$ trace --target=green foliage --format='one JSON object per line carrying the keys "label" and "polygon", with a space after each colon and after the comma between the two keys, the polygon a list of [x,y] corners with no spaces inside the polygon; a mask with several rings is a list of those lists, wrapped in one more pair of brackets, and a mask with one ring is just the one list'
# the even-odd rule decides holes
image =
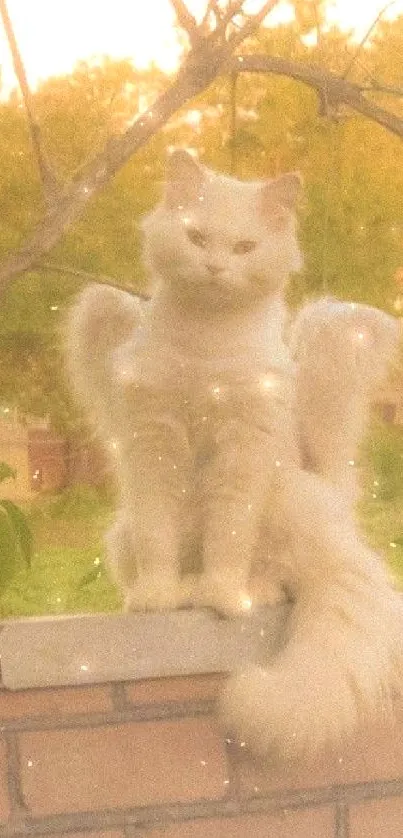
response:
{"label": "green foliage", "polygon": [[388,425],[379,422],[375,424],[363,448],[363,458],[366,463],[367,485],[367,491],[381,500],[389,502],[403,498],[403,432],[401,427]]}
{"label": "green foliage", "polygon": [[[62,349],[62,338],[65,313],[73,297],[83,285],[83,281],[70,275],[38,270],[22,276],[7,289],[0,312],[0,388],[2,399],[25,414],[48,416],[57,430],[68,430],[77,424],[78,419],[67,390]],[[122,132],[136,114],[145,94],[151,99],[167,85],[167,80],[159,70],[138,71],[127,61],[114,62],[106,58],[100,66],[81,63],[71,75],[46,81],[35,94],[35,105],[41,125],[46,152],[56,172],[67,179],[87,160],[103,147],[106,139]],[[134,289],[144,286],[144,269],[140,266],[137,218],[154,203],[158,188],[149,185],[161,177],[163,156],[156,138],[147,149],[142,150],[87,208],[83,216],[56,247],[50,257],[56,262],[86,271],[109,275],[118,282]],[[0,228],[0,259],[19,244],[35,225],[43,210],[39,180],[31,147],[24,113],[18,100],[14,98],[0,104],[0,191],[2,202],[2,224]]]}
{"label": "green foliage", "polygon": [[103,559],[103,534],[109,522],[111,514],[111,501],[104,492],[82,486],[55,494],[41,495],[33,503],[28,515],[29,525],[35,539],[35,549],[29,566],[22,561],[13,566],[13,573],[8,576],[5,584],[0,587],[0,617],[45,615],[67,613],[115,611],[122,610],[120,594],[107,575]]}
{"label": "green foliage", "polygon": [[371,545],[385,555],[392,572],[395,581],[399,588],[403,588],[403,429],[398,426],[391,426],[379,421],[374,423],[362,449],[364,496],[359,505],[358,514],[364,530]]}
{"label": "green foliage", "polygon": [[[231,133],[231,82],[227,76],[218,77],[206,92],[180,110],[148,144],[138,152],[94,200],[49,256],[57,263],[113,277],[134,290],[145,290],[147,280],[140,258],[139,219],[160,197],[167,146],[192,145],[206,164],[230,173],[233,163],[239,178],[259,178],[298,168],[304,175],[306,197],[301,212],[301,237],[305,258],[304,271],[290,282],[288,297],[292,306],[323,292],[393,310],[395,272],[403,263],[403,145],[401,140],[360,116],[343,109],[322,115],[315,92],[291,79],[263,74],[240,74],[237,83],[237,114],[235,135]],[[64,318],[72,298],[84,282],[69,275],[37,271],[22,276],[8,290],[0,311],[0,388],[2,398],[25,413],[49,417],[58,430],[70,430],[80,421],[66,389],[61,346]],[[81,62],[70,75],[45,81],[33,96],[43,133],[46,153],[59,176],[68,180],[86,161],[129,125],[140,109],[171,83],[156,67],[141,73],[127,61],[105,60],[98,64]],[[22,241],[43,212],[40,185],[24,113],[16,96],[0,103],[0,189],[2,201],[2,224],[0,228],[0,259]],[[322,26],[326,0],[295,0],[296,22],[263,30],[248,45],[247,49],[318,65],[342,75],[350,64],[352,47],[347,34]],[[371,44],[365,48],[365,61],[355,60],[348,76],[363,85],[370,78],[403,88],[402,62],[397,61],[403,38],[403,18],[380,24]],[[403,98],[372,94],[377,102],[403,115]],[[319,44],[308,47],[305,34],[320,31]],[[201,113],[197,125],[188,115],[196,109]]]}
{"label": "green foliage", "polygon": [[[33,547],[33,536],[26,515],[15,503],[8,499],[4,499],[0,501],[0,507],[2,512],[7,517],[11,531],[14,535],[15,544],[14,549],[14,555],[20,554],[28,567],[30,565]],[[2,553],[0,548],[0,554]]]}
{"label": "green foliage", "polygon": [[77,587],[79,591],[80,591],[93,583],[98,581],[105,572],[105,568],[103,564],[97,562],[94,567],[85,573],[80,580]]}
{"label": "green foliage", "polygon": [[[40,496],[31,510],[30,521],[37,546],[30,567],[21,561],[0,591],[0,617],[70,613],[119,611],[121,607],[120,595],[108,577],[103,560],[102,535],[109,524],[112,512],[109,499],[97,491],[82,486],[56,495]],[[359,507],[358,514],[362,528],[372,546],[385,555],[397,585],[403,588],[403,483],[401,476],[403,449],[403,430],[376,422],[363,448],[362,461],[364,476],[364,498]]]}
{"label": "green foliage", "polygon": [[[292,306],[323,292],[393,310],[395,294],[394,274],[403,264],[403,145],[401,140],[360,116],[343,109],[322,114],[314,91],[288,78],[260,74],[240,75],[237,82],[237,116],[234,136],[231,132],[231,81],[226,75],[218,78],[203,95],[188,103],[113,179],[49,255],[55,263],[110,276],[134,290],[145,290],[147,280],[140,258],[139,219],[160,197],[167,146],[180,144],[195,147],[204,163],[227,173],[233,169],[240,178],[261,178],[297,168],[304,174],[306,196],[299,220],[306,267],[290,284],[288,298]],[[28,519],[10,501],[0,502],[1,614],[36,614],[83,610],[112,610],[119,607],[119,597],[105,576],[99,539],[110,514],[109,500],[93,490],[78,489],[37,500]],[[71,275],[36,270],[19,278],[7,291],[0,310],[0,390],[3,402],[27,414],[49,417],[55,427],[66,432],[81,422],[70,399],[63,370],[62,336],[65,312],[84,282]],[[34,94],[34,104],[41,124],[46,152],[57,174],[68,181],[83,164],[129,125],[142,106],[171,83],[157,68],[140,73],[129,62],[106,59],[100,63],[80,63],[71,75],[47,80]],[[24,112],[16,95],[0,103],[0,192],[1,196],[0,259],[20,244],[44,212],[41,188]],[[375,427],[365,449],[366,495],[360,514],[371,544],[386,551],[395,572],[403,577],[403,513],[402,436],[395,428]],[[296,22],[264,30],[248,43],[247,49],[315,64],[342,75],[350,63],[352,47],[347,34],[321,27],[327,0],[294,0]],[[364,84],[371,78],[403,89],[403,63],[397,60],[403,49],[403,17],[379,24],[371,44],[349,70],[349,78]],[[403,99],[374,92],[373,99],[402,117]],[[0,481],[15,477],[11,469],[0,463]],[[320,33],[317,46],[307,46],[305,34]],[[189,120],[189,110],[200,110],[199,125]],[[28,563],[32,550],[32,530],[38,550]]]}
{"label": "green foliage", "polygon": [[0,463],[0,483],[10,478],[16,479],[16,470],[12,468],[6,463],[2,461]]}
{"label": "green foliage", "polygon": [[[100,545],[89,548],[64,546],[54,547],[45,547],[34,554],[30,570],[22,565],[10,581],[0,598],[0,618],[9,617],[51,615],[70,613],[105,612],[121,611],[122,605],[119,593],[107,577],[101,566],[94,564],[99,558]],[[93,578],[85,580],[93,569]]]}
{"label": "green foliage", "polygon": [[[0,502],[0,592],[8,585],[22,562],[28,568],[31,562],[33,543],[32,532],[26,515],[13,501],[2,498]],[[15,471],[4,462],[0,462],[0,483],[16,476]]]}
{"label": "green foliage", "polygon": [[314,30],[316,30],[322,26],[324,22],[324,13],[326,4],[326,0],[297,0],[293,3],[297,24],[299,29],[302,34],[307,34]]}
{"label": "green foliage", "polygon": [[41,495],[31,509],[31,517],[36,520],[40,518],[51,520],[65,519],[76,522],[89,520],[106,515],[111,506],[107,491],[84,485],[77,485],[66,489],[61,492]]}

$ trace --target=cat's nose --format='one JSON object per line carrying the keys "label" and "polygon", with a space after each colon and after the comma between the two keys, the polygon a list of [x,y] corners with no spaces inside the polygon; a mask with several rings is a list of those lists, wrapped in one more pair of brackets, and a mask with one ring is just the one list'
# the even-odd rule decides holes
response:
{"label": "cat's nose", "polygon": [[223,271],[224,270],[223,266],[222,266],[215,262],[208,262],[206,266],[208,271],[212,276],[216,276],[220,275]]}

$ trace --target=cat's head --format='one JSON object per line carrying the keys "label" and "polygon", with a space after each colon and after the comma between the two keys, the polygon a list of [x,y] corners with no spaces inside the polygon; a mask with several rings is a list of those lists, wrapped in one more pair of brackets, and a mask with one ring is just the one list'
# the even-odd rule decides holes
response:
{"label": "cat's head", "polygon": [[164,200],[143,222],[145,238],[145,257],[155,275],[175,289],[178,295],[190,302],[214,306],[246,304],[259,298],[276,296],[283,287],[290,273],[301,269],[301,257],[296,234],[295,207],[301,184],[300,175],[293,173],[283,175],[273,180],[246,182],[216,174],[201,165],[188,152],[178,149],[169,157]]}

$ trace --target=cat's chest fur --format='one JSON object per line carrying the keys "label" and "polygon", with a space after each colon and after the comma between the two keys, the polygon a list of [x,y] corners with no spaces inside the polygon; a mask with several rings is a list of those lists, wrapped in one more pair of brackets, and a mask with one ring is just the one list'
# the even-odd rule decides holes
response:
{"label": "cat's chest fur", "polygon": [[161,422],[161,415],[169,422],[180,423],[196,449],[207,450],[213,441],[218,441],[223,428],[228,428],[235,419],[246,429],[254,427],[268,435],[282,438],[290,423],[294,393],[294,367],[283,339],[284,315],[282,303],[264,301],[257,311],[238,312],[227,318],[195,316],[158,302],[155,306],[150,306],[141,325],[131,339],[119,351],[115,358],[115,368],[129,413],[131,426],[138,421]]}
{"label": "cat's chest fur", "polygon": [[293,373],[291,358],[283,337],[284,327],[284,309],[281,301],[265,301],[253,311],[236,311],[225,317],[185,311],[166,301],[157,299],[156,303],[148,308],[141,323],[133,336],[118,352],[115,359],[115,367],[118,375],[127,382],[139,387],[159,388],[173,392],[186,391],[190,398],[200,396],[207,389],[214,398],[220,395],[220,388],[233,390],[245,388],[268,391],[275,380],[290,379]]}

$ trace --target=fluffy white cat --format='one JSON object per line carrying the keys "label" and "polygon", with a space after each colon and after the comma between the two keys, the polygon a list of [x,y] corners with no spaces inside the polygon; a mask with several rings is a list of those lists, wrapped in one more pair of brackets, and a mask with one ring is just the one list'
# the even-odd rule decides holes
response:
{"label": "fluffy white cat", "polygon": [[[181,149],[169,158],[164,201],[144,220],[144,254],[156,284],[151,303],[142,303],[114,289],[95,286],[83,291],[69,319],[68,360],[73,387],[103,436],[116,447],[120,510],[107,539],[108,561],[131,609],[163,609],[189,602],[213,607],[227,616],[253,608],[252,577],[264,562],[267,573],[257,596],[273,603],[287,595],[293,602],[285,646],[268,668],[257,667],[230,679],[220,703],[226,725],[257,752],[290,755],[316,749],[349,733],[360,721],[391,712],[394,690],[401,691],[403,626],[399,598],[391,588],[383,564],[356,533],[351,500],[356,490],[353,463],[367,417],[371,395],[398,344],[396,321],[371,308],[325,300],[307,306],[298,317],[287,345],[284,338],[287,315],[283,297],[286,280],[301,264],[294,210],[300,188],[300,177],[291,173],[270,181],[246,183],[212,173]],[[182,574],[185,560],[191,554],[199,556],[201,567],[197,577]]]}

